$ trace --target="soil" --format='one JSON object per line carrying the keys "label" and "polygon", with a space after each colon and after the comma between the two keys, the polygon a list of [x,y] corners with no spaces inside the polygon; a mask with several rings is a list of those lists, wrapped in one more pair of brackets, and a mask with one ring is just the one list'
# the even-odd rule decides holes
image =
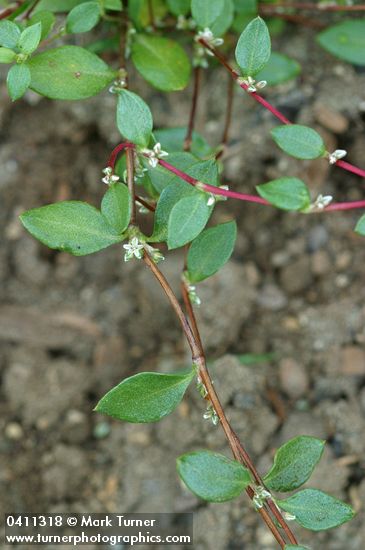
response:
{"label": "soil", "polygon": [[[156,425],[126,425],[91,412],[99,398],[122,379],[138,371],[171,371],[190,362],[188,351],[167,301],[149,272],[138,262],[123,263],[120,246],[82,259],[48,250],[25,233],[17,218],[23,210],[58,200],[81,199],[97,205],[104,189],[99,179],[110,150],[119,139],[114,124],[114,97],[107,93],[82,103],[51,102],[28,93],[24,100],[10,104],[2,78],[0,114],[0,225],[3,236],[0,247],[0,370],[1,377],[0,512],[165,512],[194,511],[195,550],[275,550],[276,544],[244,498],[221,505],[202,503],[180,485],[175,469],[175,459],[181,453],[205,447],[230,455],[222,431],[202,419],[204,405],[193,388],[176,412]],[[235,428],[263,473],[269,466],[276,448],[293,436],[307,433],[328,440],[325,456],[309,484],[351,502],[359,513],[353,521],[333,531],[316,534],[297,529],[301,542],[315,548],[338,550],[363,550],[365,537],[365,435],[365,336],[364,239],[352,233],[360,212],[334,213],[303,216],[233,201],[218,205],[215,222],[237,217],[240,232],[233,259],[219,274],[198,286],[202,301],[199,316],[215,383]],[[290,39],[279,39],[277,48],[297,58],[305,67],[299,80],[265,92],[292,120],[315,127],[324,137],[329,149],[345,148],[352,163],[364,166],[365,74],[333,58],[315,46],[312,31],[292,29]],[[363,197],[363,181],[320,160],[302,162],[283,156],[268,136],[275,121],[244,94],[237,90],[225,179],[233,189],[252,193],[256,184],[281,175],[299,175],[308,183],[314,196],[319,193],[335,195],[336,200],[355,200]],[[218,68],[204,81],[197,126],[213,145],[219,143],[227,84]],[[136,77],[130,79],[150,103],[158,126],[186,125],[189,109],[188,93],[161,96]],[[162,268],[178,290],[181,255],[171,253]],[[239,354],[275,352],[274,361],[251,366],[241,365]]]}

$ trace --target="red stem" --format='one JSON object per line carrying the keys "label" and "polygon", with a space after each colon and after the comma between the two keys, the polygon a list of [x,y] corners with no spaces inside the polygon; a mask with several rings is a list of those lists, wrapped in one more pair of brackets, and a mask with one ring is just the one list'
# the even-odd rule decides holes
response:
{"label": "red stem", "polygon": [[363,208],[365,208],[365,200],[361,200],[363,201],[346,202],[340,203],[335,203],[328,206],[323,210],[325,211],[332,211],[349,210]]}
{"label": "red stem", "polygon": [[[240,87],[246,91],[250,96],[262,105],[284,124],[288,125],[293,123],[285,117],[285,116],[266,100],[256,92],[249,92],[247,84],[239,82]],[[215,56],[218,60],[230,73],[232,77],[237,81],[240,77],[239,73],[233,69],[223,55],[213,47],[208,44],[203,38],[198,41]],[[336,166],[365,178],[365,171],[345,161],[337,161]]]}
{"label": "red stem", "polygon": [[365,170],[364,170],[353,165],[347,162],[342,160],[338,160],[335,165],[338,166],[361,177],[365,178]]}
{"label": "red stem", "polygon": [[119,153],[123,151],[128,148],[134,149],[135,147],[134,143],[128,142],[124,142],[122,143],[117,145],[113,150],[109,158],[108,162],[108,166],[112,168],[114,172],[117,157],[118,157]]}

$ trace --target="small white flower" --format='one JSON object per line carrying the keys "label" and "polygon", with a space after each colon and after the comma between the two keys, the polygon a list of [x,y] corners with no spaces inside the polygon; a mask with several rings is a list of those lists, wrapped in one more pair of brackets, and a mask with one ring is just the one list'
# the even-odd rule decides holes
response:
{"label": "small white flower", "polygon": [[[199,31],[196,35],[195,37],[195,41],[199,43],[200,40],[203,40],[212,48],[220,46],[225,42],[222,38],[215,38],[212,32],[209,28],[205,28],[203,31]],[[208,49],[203,47],[201,52],[199,50],[198,56],[202,57],[205,53],[211,56],[215,55]]]}
{"label": "small white flower", "polygon": [[143,258],[143,254],[144,248],[143,244],[140,243],[137,237],[133,237],[129,242],[128,244],[123,245],[123,247],[126,251],[124,255],[124,261],[127,262],[134,258],[141,259]]}
{"label": "small white flower", "polygon": [[201,300],[197,294],[196,291],[196,287],[193,285],[188,285],[188,292],[189,298],[192,303],[197,306],[200,306],[201,304]]}
{"label": "small white flower", "polygon": [[210,195],[207,202],[207,206],[213,206],[215,204],[216,200],[216,199],[215,195],[211,194]]}
{"label": "small white flower", "polygon": [[283,512],[283,516],[286,521],[293,521],[297,518],[296,517],[295,515],[288,512]]}
{"label": "small white flower", "polygon": [[102,182],[106,184],[106,185],[110,185],[119,181],[120,180],[119,176],[113,174],[113,170],[111,167],[107,167],[103,169],[104,178],[102,178]]}
{"label": "small white flower", "polygon": [[332,201],[333,197],[329,195],[324,197],[321,193],[317,198],[311,205],[311,209],[317,210],[316,209],[322,210],[328,206]]}
{"label": "small white flower", "polygon": [[167,152],[162,150],[161,145],[160,143],[156,143],[153,148],[152,150],[148,149],[143,149],[142,152],[144,154],[148,157],[148,162],[152,168],[153,168],[157,167],[159,158],[160,159],[168,156]]}
{"label": "small white flower", "polygon": [[262,509],[266,500],[266,499],[271,498],[271,493],[261,486],[256,486],[255,489],[255,493],[253,498],[253,502],[256,509]]}
{"label": "small white flower", "polygon": [[237,79],[237,80],[240,85],[244,83],[247,87],[247,91],[252,93],[257,91],[257,89],[261,89],[263,88],[267,85],[267,81],[263,80],[256,83],[255,79],[254,79],[250,76],[246,77],[241,77]]}
{"label": "small white flower", "polygon": [[347,151],[345,150],[338,149],[333,152],[334,153],[329,154],[328,158],[331,165],[336,164],[337,161],[343,158],[347,155]]}
{"label": "small white flower", "polygon": [[219,420],[219,418],[212,404],[209,404],[206,411],[203,415],[203,418],[207,420],[211,420],[214,426],[215,425],[216,426],[218,424]]}

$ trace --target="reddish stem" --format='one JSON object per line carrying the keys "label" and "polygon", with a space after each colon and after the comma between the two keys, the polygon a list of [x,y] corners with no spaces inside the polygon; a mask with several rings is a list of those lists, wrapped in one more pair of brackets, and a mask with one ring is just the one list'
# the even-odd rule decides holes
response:
{"label": "reddish stem", "polygon": [[[284,124],[288,125],[293,123],[285,117],[285,116],[266,100],[256,92],[248,92],[248,85],[242,82],[239,82],[240,87],[246,91],[250,96],[262,105]],[[198,41],[215,56],[218,60],[230,73],[232,77],[237,81],[240,77],[239,73],[233,69],[221,53],[213,47],[208,44],[203,38]],[[359,176],[365,178],[365,170],[359,168],[347,162],[341,160],[336,162],[336,166],[340,167],[347,171],[354,173]]]}
{"label": "reddish stem", "polygon": [[342,160],[338,160],[335,165],[338,166],[361,177],[365,178],[365,170],[364,170],[353,165],[347,162]]}
{"label": "reddish stem", "polygon": [[117,145],[113,150],[109,158],[108,162],[108,166],[112,168],[114,172],[115,168],[116,160],[120,152],[121,152],[128,148],[132,149],[136,148],[134,144],[130,142],[124,142],[122,143]]}
{"label": "reddish stem", "polygon": [[365,208],[365,200],[361,200],[363,201],[346,202],[340,203],[335,203],[328,206],[323,210],[325,211],[332,211],[349,210],[356,209]]}

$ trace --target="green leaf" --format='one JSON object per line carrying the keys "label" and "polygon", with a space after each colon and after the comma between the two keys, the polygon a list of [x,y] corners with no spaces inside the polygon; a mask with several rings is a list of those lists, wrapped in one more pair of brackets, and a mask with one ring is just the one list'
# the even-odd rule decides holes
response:
{"label": "green leaf", "polygon": [[8,48],[2,47],[0,47],[0,63],[5,64],[12,63],[15,59],[16,54],[15,53],[14,51]]}
{"label": "green leaf", "polygon": [[[172,153],[180,151],[183,152],[185,138],[187,134],[187,127],[177,127],[175,128],[171,128],[161,129],[154,131],[154,136],[157,142],[160,142],[163,150]],[[207,142],[204,137],[197,132],[193,131],[191,147],[190,150],[193,155],[200,158],[206,157],[213,154],[214,150]]]}
{"label": "green leaf", "polygon": [[256,186],[256,188],[260,196],[275,206],[282,209],[298,211],[303,210],[309,207],[311,202],[308,188],[302,180],[294,177],[284,177]]}
{"label": "green leaf", "polygon": [[328,28],[320,33],[317,37],[319,44],[326,50],[341,59],[357,65],[365,65],[365,57],[364,53],[365,47],[365,19],[357,19],[345,21]]}
{"label": "green leaf", "polygon": [[41,37],[42,26],[40,22],[38,22],[26,28],[21,34],[18,41],[17,45],[21,52],[28,55],[32,53],[32,52],[36,50],[39,44]]}
{"label": "green leaf", "polygon": [[355,228],[355,232],[362,236],[365,236],[365,213],[358,221]]}
{"label": "green leaf", "polygon": [[296,489],[305,483],[311,475],[315,467],[322,457],[325,441],[309,436],[300,436],[292,439],[278,449],[275,455],[274,464],[264,479],[266,486],[271,490],[277,492],[287,492]]}
{"label": "green leaf", "polygon": [[237,229],[235,221],[231,221],[205,230],[192,242],[187,258],[187,268],[189,281],[194,282],[199,282],[209,277],[215,273],[228,261],[232,254],[237,236]]}
{"label": "green leaf", "polygon": [[41,40],[47,37],[50,32],[54,26],[56,20],[54,14],[50,11],[43,10],[38,12],[33,15],[29,21],[31,25],[35,24],[39,22],[41,23]]}
{"label": "green leaf", "polygon": [[10,97],[14,101],[22,97],[28,88],[30,84],[31,80],[31,75],[29,69],[26,65],[23,64],[19,65],[13,65],[10,69],[7,76],[7,86]]}
{"label": "green leaf", "polygon": [[227,32],[231,25],[233,21],[234,15],[234,9],[233,0],[224,0],[223,8],[220,14],[217,19],[213,22],[211,26],[211,30],[214,36],[218,37],[222,36]]}
{"label": "green leaf", "polygon": [[97,411],[118,419],[133,423],[145,423],[156,422],[173,411],[178,406],[194,376],[194,370],[192,369],[186,374],[139,373],[125,380],[111,390],[100,400],[95,409]]}
{"label": "green leaf", "polygon": [[258,81],[264,80],[267,81],[268,85],[274,86],[295,78],[301,71],[301,67],[298,62],[284,55],[274,52],[272,52],[267,65],[255,76]]}
{"label": "green leaf", "polygon": [[170,185],[163,190],[159,198],[154,218],[154,227],[152,236],[148,241],[155,242],[162,242],[167,240],[168,234],[168,223],[171,211],[177,202],[188,195],[196,194],[196,190],[188,184],[182,181],[176,184]]}
{"label": "green leaf", "polygon": [[355,515],[353,509],[347,504],[321,491],[313,489],[305,489],[284,500],[276,500],[278,506],[285,511],[295,516],[296,521],[302,526],[313,531],[317,531],[326,530],[340,525],[352,519]]}
{"label": "green leaf", "polygon": [[42,95],[54,99],[75,100],[84,99],[96,95],[112,81],[117,75],[116,71],[111,70],[99,57],[83,48],[76,46],[67,45],[48,50],[31,58],[27,63],[31,71],[31,88]]}
{"label": "green leaf", "polygon": [[235,52],[236,59],[237,63],[241,69],[244,76],[254,76],[262,70],[269,60],[271,52],[271,44],[269,32],[265,22],[259,17],[257,17],[249,23],[242,33],[238,41]]}
{"label": "green leaf", "polygon": [[66,29],[68,33],[83,33],[89,31],[96,26],[99,21],[101,14],[99,2],[93,1],[89,1],[81,4],[72,9],[68,15],[66,21]]}
{"label": "green leaf", "polygon": [[317,132],[310,128],[302,125],[291,124],[289,125],[281,125],[274,128],[271,132],[271,134],[274,140],[279,147],[288,154],[299,159],[314,159],[323,156],[326,151],[322,137]]}
{"label": "green leaf", "polygon": [[147,104],[136,94],[127,90],[122,90],[118,93],[117,116],[117,126],[122,135],[128,140],[135,144],[143,147],[147,147],[150,140],[153,127],[153,121],[151,112]]}
{"label": "green leaf", "polygon": [[252,14],[250,13],[256,14],[258,9],[257,2],[257,0],[234,0],[234,3],[235,9],[237,13]]}
{"label": "green leaf", "polygon": [[199,27],[204,28],[208,27],[209,28],[222,12],[224,8],[224,0],[192,0],[191,5],[191,9],[193,18],[196,22]]}
{"label": "green leaf", "polygon": [[208,195],[205,193],[200,193],[185,197],[175,204],[170,214],[168,225],[168,237],[167,241],[169,250],[178,248],[192,241],[204,228],[211,214],[212,209],[207,205]]}
{"label": "green leaf", "polygon": [[119,182],[114,184],[110,185],[101,202],[101,212],[109,224],[118,234],[122,234],[128,226],[131,215],[132,201],[127,187]]}
{"label": "green leaf", "polygon": [[145,79],[157,89],[168,92],[181,90],[185,88],[189,82],[191,69],[190,63],[189,59],[184,50],[178,43],[170,39],[143,34],[137,34],[132,44],[132,60],[136,68]]}
{"label": "green leaf", "polygon": [[[128,3],[128,16],[133,22],[137,29],[142,29],[152,24],[151,15],[148,2],[150,0],[134,0]],[[164,0],[152,0],[152,10],[154,17],[155,21],[160,20],[165,16],[167,12],[167,8]]]}
{"label": "green leaf", "polygon": [[22,214],[20,218],[25,228],[36,238],[48,247],[68,252],[76,256],[91,254],[118,242],[124,238],[114,232],[99,210],[88,204],[80,201],[64,201],[28,211]]}
{"label": "green leaf", "polygon": [[207,451],[200,451],[184,454],[177,459],[177,468],[179,476],[194,494],[203,499],[212,502],[224,502],[238,497],[251,481],[249,471],[238,462],[231,460],[220,454]]}
{"label": "green leaf", "polygon": [[167,0],[167,4],[169,8],[170,12],[176,16],[182,15],[186,15],[189,14],[191,1],[189,0]]}
{"label": "green leaf", "polygon": [[123,11],[122,0],[102,0],[104,5],[104,8],[108,10],[117,11]]}
{"label": "green leaf", "polygon": [[3,46],[7,48],[14,49],[17,45],[21,32],[16,24],[10,21],[6,20],[2,20],[0,23],[0,46]]}

